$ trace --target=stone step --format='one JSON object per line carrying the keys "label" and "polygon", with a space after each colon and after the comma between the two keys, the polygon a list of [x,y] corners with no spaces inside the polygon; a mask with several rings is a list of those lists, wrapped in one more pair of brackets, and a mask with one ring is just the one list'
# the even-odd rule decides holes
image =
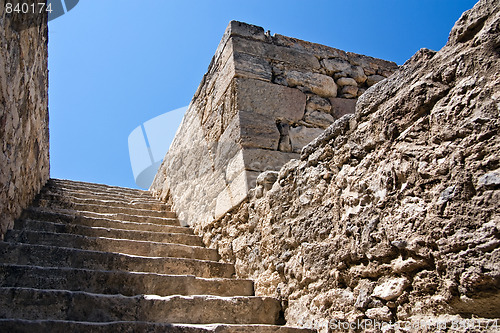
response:
{"label": "stone step", "polygon": [[64,187],[46,187],[43,192],[54,193],[64,196],[79,197],[77,198],[83,199],[87,198],[89,199],[112,200],[128,202],[133,202],[158,203],[165,204],[160,201],[151,195],[144,195],[140,196],[132,195],[124,193],[116,192],[105,192],[88,190],[68,188]]}
{"label": "stone step", "polygon": [[18,243],[0,242],[0,263],[38,266],[49,267],[67,267],[97,270],[131,271],[138,272],[147,272],[161,274],[184,275],[193,275],[198,277],[211,278],[219,277],[222,278],[231,278],[235,273],[234,265],[226,263],[211,261],[182,258],[138,256],[117,253],[113,253],[42,245],[38,245]]}
{"label": "stone step", "polygon": [[64,194],[48,191],[50,190],[44,190],[41,194],[39,205],[42,206],[41,202],[49,202],[49,204],[54,203],[60,205],[69,205],[73,203],[80,204],[98,204],[113,207],[129,207],[141,209],[161,211],[167,211],[171,210],[171,206],[156,200],[151,200],[147,201],[143,200],[138,201],[134,200],[127,200],[119,198],[105,199],[97,195],[90,194],[74,195]]}
{"label": "stone step", "polygon": [[76,186],[68,184],[53,184],[53,183],[46,187],[46,189],[66,195],[67,194],[73,195],[78,193],[83,194],[91,194],[100,196],[103,199],[110,199],[114,198],[117,199],[142,201],[145,200],[150,201],[154,201],[158,202],[158,200],[154,198],[150,192],[139,192],[135,193],[118,189],[109,189],[97,187],[87,186]]}
{"label": "stone step", "polygon": [[121,213],[131,215],[136,215],[148,217],[173,218],[175,219],[176,215],[174,212],[167,210],[162,211],[136,208],[131,205],[118,206],[109,206],[102,202],[97,204],[65,203],[61,203],[42,199],[37,202],[39,207],[57,210],[58,209],[62,209],[80,211],[85,211],[97,213],[110,214],[119,214]]}
{"label": "stone step", "polygon": [[151,196],[151,192],[144,190],[122,187],[103,184],[97,183],[93,183],[81,181],[76,181],[72,180],[51,178],[46,185],[50,186],[69,187],[77,189],[93,189],[103,191],[115,192],[131,194],[142,196]]}
{"label": "stone step", "polygon": [[160,333],[311,333],[316,332],[312,330],[288,327],[284,326],[252,324],[248,325],[222,324],[191,325],[189,324],[169,324],[134,321],[129,321],[103,322],[99,323],[93,322],[61,321],[47,320],[0,319],[0,332],[14,332],[25,333],[40,332],[63,333],[96,333],[119,332],[137,332]]}
{"label": "stone step", "polygon": [[[134,215],[117,213],[106,214],[104,213],[96,213],[88,211],[78,211],[66,209],[47,208],[39,207],[29,207],[23,211],[22,218],[36,220],[45,220],[48,216],[52,216],[51,218],[67,218],[63,216],[73,216],[73,219],[77,217],[80,218],[106,219],[111,220],[128,222],[149,223],[159,225],[181,226],[176,218],[171,218],[151,217]],[[50,220],[55,222],[59,220]]]}
{"label": "stone step", "polygon": [[171,323],[205,324],[212,323],[245,324],[274,324],[278,322],[281,309],[280,302],[276,299],[267,297],[247,296],[242,297],[198,296],[182,296],[178,295],[170,296],[143,295],[133,296],[95,294],[91,293],[75,291],[37,289],[29,288],[1,287],[0,292],[0,318],[13,318],[35,320],[45,319],[101,322],[118,321],[145,321]]}
{"label": "stone step", "polygon": [[172,275],[116,271],[91,270],[85,269],[44,267],[6,264],[0,264],[0,287],[16,287],[27,288],[35,286],[40,289],[46,289],[80,291],[103,294],[119,294],[127,296],[132,296],[142,294],[152,294],[164,296],[171,295],[205,295],[228,296],[252,296],[254,293],[252,280],[215,278],[209,279],[196,277],[192,275]]}
{"label": "stone step", "polygon": [[93,226],[91,227],[78,224],[68,224],[28,220],[17,220],[15,224],[15,229],[19,230],[42,231],[56,233],[63,233],[76,234],[84,236],[113,238],[118,239],[125,239],[166,243],[173,243],[196,246],[203,246],[203,242],[199,236],[194,235],[187,233],[176,233],[176,229],[172,230],[175,232],[160,232],[142,231]]}
{"label": "stone step", "polygon": [[41,221],[66,224],[77,224],[92,227],[97,227],[123,229],[141,231],[163,232],[174,233],[180,233],[193,234],[192,229],[178,225],[166,225],[150,223],[131,222],[109,219],[102,217],[97,218],[89,217],[77,216],[73,214],[58,212],[37,208],[30,207],[23,212],[22,218],[17,221],[29,220],[30,221]]}
{"label": "stone step", "polygon": [[203,247],[171,243],[165,243],[98,237],[91,237],[74,234],[58,233],[53,233],[41,231],[17,230],[9,230],[5,236],[5,241],[13,243],[23,243],[75,248],[96,251],[119,253],[140,256],[186,258],[205,260],[217,261],[219,257],[217,250]]}

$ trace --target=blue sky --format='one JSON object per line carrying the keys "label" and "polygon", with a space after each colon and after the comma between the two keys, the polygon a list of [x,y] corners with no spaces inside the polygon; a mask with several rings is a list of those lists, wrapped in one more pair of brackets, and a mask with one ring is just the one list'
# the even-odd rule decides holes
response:
{"label": "blue sky", "polygon": [[[73,10],[49,23],[49,96],[51,177],[102,183],[128,187],[136,187],[133,177],[128,154],[127,138],[131,131],[142,123],[156,116],[188,104],[206,70],[229,20],[237,20],[257,25],[276,33],[326,45],[345,50],[403,63],[420,48],[440,49],[446,43],[450,29],[463,12],[475,4],[476,0],[399,0],[259,1],[243,1],[97,0],[81,0]],[[173,126],[164,131],[175,132],[177,127]]]}

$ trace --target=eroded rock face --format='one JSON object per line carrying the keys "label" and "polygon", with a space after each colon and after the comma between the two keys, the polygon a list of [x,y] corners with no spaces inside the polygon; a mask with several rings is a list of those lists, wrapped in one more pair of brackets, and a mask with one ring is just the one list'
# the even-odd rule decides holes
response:
{"label": "eroded rock face", "polygon": [[[206,244],[218,249],[225,260],[235,262],[239,276],[255,278],[257,294],[277,296],[289,301],[285,316],[290,324],[320,328],[326,332],[329,322],[374,319],[382,321],[400,321],[442,317],[449,321],[461,319],[455,315],[500,318],[500,153],[499,125],[500,99],[500,11],[495,0],[483,0],[462,16],[451,32],[447,45],[441,51],[420,50],[396,73],[367,90],[358,100],[355,114],[343,116],[303,150],[300,160],[292,160],[281,169],[275,183],[258,186],[254,193],[258,193],[221,219],[196,227]],[[332,71],[342,69],[343,63],[329,64]],[[378,80],[371,73],[365,80]]]}
{"label": "eroded rock face", "polygon": [[47,44],[48,38],[47,19],[46,14],[6,14],[4,2],[0,6],[0,73],[0,137],[1,141],[0,152],[0,238],[2,238],[6,230],[12,228],[14,219],[18,217],[22,209],[28,206],[49,177],[48,97]]}

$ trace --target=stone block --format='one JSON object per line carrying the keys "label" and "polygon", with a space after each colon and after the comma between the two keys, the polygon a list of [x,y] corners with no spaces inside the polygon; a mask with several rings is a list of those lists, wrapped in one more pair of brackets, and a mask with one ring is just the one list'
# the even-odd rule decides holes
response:
{"label": "stone block", "polygon": [[261,58],[251,55],[243,53],[239,53],[235,52],[233,56],[234,68],[234,72],[237,77],[244,77],[249,78],[258,79],[270,82],[272,77],[272,69],[268,62]]}
{"label": "stone block", "polygon": [[331,114],[319,111],[307,111],[305,115],[304,119],[307,123],[320,128],[326,129],[329,125],[333,123],[335,119],[333,117]]}
{"label": "stone block", "polygon": [[357,86],[351,85],[346,85],[342,87],[341,93],[341,97],[346,98],[356,98],[357,96],[358,90]]}
{"label": "stone block", "polygon": [[337,86],[332,78],[328,76],[321,74],[308,72],[290,71],[285,72],[285,78],[289,86],[293,87],[298,86],[303,87],[312,92],[322,97],[328,98],[329,97],[337,97]]}
{"label": "stone block", "polygon": [[317,111],[330,112],[331,108],[331,107],[330,103],[328,99],[322,98],[316,95],[310,95],[307,101],[306,106],[306,112],[309,111]]}
{"label": "stone block", "polygon": [[215,210],[215,219],[219,218],[234,207],[243,201],[247,196],[250,189],[255,186],[257,177],[259,173],[244,170],[232,181],[228,183],[226,187],[221,191],[217,197],[216,201]]}
{"label": "stone block", "polygon": [[303,126],[299,126],[297,127],[291,127],[290,130],[289,135],[292,145],[292,149],[294,153],[300,153],[303,147],[305,146],[322,133],[325,130],[318,128],[310,128]]}
{"label": "stone block", "polygon": [[351,114],[355,112],[356,101],[355,99],[335,98],[330,98],[331,108],[331,113],[335,120],[336,119],[340,118],[343,116],[347,114]]}
{"label": "stone block", "polygon": [[264,115],[274,119],[281,119],[288,122],[295,122],[301,119],[304,114],[306,100],[306,96],[300,90],[287,87],[252,79],[237,79],[236,82],[237,97],[236,106],[237,109]]}
{"label": "stone block", "polygon": [[328,74],[331,75],[338,72],[346,72],[350,71],[351,65],[347,60],[336,58],[332,58],[334,59],[322,59],[321,64]]}
{"label": "stone block", "polygon": [[274,118],[253,112],[249,111],[245,111],[241,110],[238,115],[240,134],[239,142],[242,147],[249,148],[257,148],[277,150],[280,137],[280,134],[275,122]]}
{"label": "stone block", "polygon": [[342,86],[341,87],[350,85],[351,86],[357,86],[357,82],[352,78],[342,77],[343,78],[339,78],[336,82],[338,86]]}
{"label": "stone block", "polygon": [[234,51],[250,54],[269,60],[274,60],[283,62],[291,65],[296,68],[301,68],[309,70],[319,70],[320,65],[317,59],[314,55],[296,49],[285,47],[275,45],[258,41],[245,39],[236,37],[232,37],[232,42]]}

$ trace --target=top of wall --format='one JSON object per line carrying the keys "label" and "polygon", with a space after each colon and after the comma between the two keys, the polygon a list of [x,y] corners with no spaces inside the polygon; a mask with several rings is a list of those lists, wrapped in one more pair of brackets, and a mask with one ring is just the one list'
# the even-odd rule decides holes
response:
{"label": "top of wall", "polygon": [[[388,69],[396,70],[399,66],[394,62],[368,56],[345,51],[331,47],[294,38],[278,34],[271,35],[261,27],[233,20],[228,25],[216,51],[212,62],[215,62],[222,52],[227,43],[231,37],[237,37],[266,43],[278,46],[290,48],[299,55],[304,53],[316,56],[317,62],[313,60],[302,62],[296,62],[296,57],[285,58],[283,54],[273,54],[274,58],[278,61],[283,61],[288,63],[297,65],[308,66],[315,72],[326,73],[329,71],[328,64],[321,64],[321,61],[327,59],[339,59],[348,61],[352,66],[360,66],[364,68],[371,68],[374,74],[388,76],[393,73],[388,71]],[[336,69],[330,69],[331,72]]]}

